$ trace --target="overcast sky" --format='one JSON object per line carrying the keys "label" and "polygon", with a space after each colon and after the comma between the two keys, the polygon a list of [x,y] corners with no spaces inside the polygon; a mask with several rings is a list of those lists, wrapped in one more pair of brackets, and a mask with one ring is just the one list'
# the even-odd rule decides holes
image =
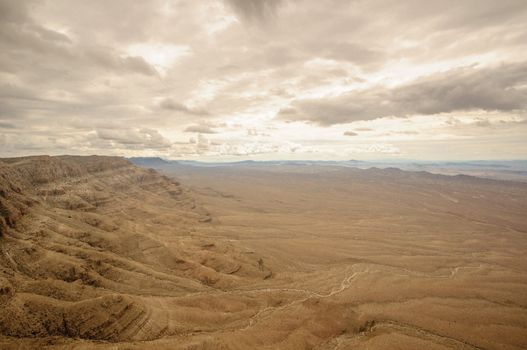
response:
{"label": "overcast sky", "polygon": [[288,159],[527,159],[527,0],[409,0],[405,1],[357,0],[183,0],[179,1],[81,0],[0,0],[0,157],[36,154],[109,154],[209,160]]}

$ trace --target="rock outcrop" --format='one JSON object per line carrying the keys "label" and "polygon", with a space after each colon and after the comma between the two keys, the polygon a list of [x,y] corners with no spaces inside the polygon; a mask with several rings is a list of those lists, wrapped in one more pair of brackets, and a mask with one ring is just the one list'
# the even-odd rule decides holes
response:
{"label": "rock outcrop", "polygon": [[54,336],[114,341],[155,339],[164,335],[182,332],[186,321],[179,318],[186,306],[178,306],[174,299],[189,294],[234,287],[244,278],[262,280],[268,272],[259,270],[256,256],[243,254],[228,242],[219,240],[204,245],[203,238],[193,236],[199,228],[211,226],[211,217],[189,191],[176,181],[153,170],[135,166],[124,158],[91,156],[87,157],[67,156],[55,157],[39,156],[0,160],[0,291],[0,336],[40,338]]}

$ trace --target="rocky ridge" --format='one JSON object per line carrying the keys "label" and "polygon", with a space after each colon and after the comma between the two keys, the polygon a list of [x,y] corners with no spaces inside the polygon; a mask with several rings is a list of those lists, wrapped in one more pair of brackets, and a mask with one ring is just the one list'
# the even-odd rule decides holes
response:
{"label": "rocky ridge", "polygon": [[35,338],[54,336],[115,341],[155,339],[167,335],[186,332],[201,320],[181,320],[185,296],[233,288],[244,280],[262,279],[270,275],[270,271],[262,268],[257,255],[244,253],[228,242],[207,240],[199,234],[200,227],[210,225],[211,217],[186,188],[175,181],[152,170],[138,167],[120,157],[38,156],[0,160],[0,330],[0,334],[11,337]]}

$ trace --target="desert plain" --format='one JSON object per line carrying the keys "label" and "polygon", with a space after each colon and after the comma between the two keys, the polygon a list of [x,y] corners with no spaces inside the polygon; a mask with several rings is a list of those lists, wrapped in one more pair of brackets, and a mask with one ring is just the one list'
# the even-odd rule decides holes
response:
{"label": "desert plain", "polygon": [[204,167],[176,163],[143,168],[119,157],[42,156],[0,159],[0,349],[460,349],[527,349],[527,184],[462,175],[450,176],[395,169],[361,169],[311,164],[246,164]]}

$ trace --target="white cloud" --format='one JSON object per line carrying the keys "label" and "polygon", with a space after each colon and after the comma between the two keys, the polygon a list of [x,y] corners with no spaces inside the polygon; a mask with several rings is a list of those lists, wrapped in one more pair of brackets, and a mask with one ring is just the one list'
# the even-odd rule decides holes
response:
{"label": "white cloud", "polygon": [[162,72],[165,73],[178,60],[183,57],[191,54],[190,46],[184,45],[180,45],[156,43],[140,43],[138,44],[133,44],[127,48],[127,53],[132,56],[139,56]]}
{"label": "white cloud", "polygon": [[400,149],[391,144],[385,144],[382,143],[378,144],[359,145],[347,148],[346,152],[350,154],[376,153],[377,154],[397,154],[401,153]]}

